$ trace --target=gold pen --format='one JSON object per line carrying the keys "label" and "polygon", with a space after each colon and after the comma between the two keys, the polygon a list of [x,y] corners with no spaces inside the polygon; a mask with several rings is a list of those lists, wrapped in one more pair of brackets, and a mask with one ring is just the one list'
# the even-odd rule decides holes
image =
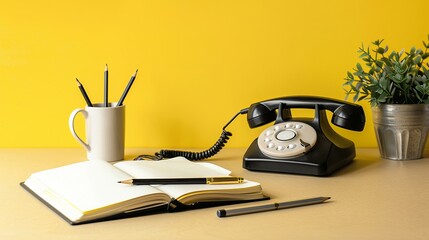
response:
{"label": "gold pen", "polygon": [[135,185],[145,185],[168,184],[235,184],[242,183],[244,182],[244,178],[240,177],[233,177],[230,176],[226,177],[219,177],[197,178],[163,178],[141,179],[132,179],[120,181],[118,183],[130,184]]}

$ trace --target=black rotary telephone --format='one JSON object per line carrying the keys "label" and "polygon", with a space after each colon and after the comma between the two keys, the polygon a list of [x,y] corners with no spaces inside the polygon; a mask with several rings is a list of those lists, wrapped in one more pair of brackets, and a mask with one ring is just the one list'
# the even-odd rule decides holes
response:
{"label": "black rotary telephone", "polygon": [[[362,131],[365,123],[365,117],[362,106],[328,98],[301,96],[272,99],[252,104],[249,108],[247,118],[250,128],[258,127],[274,121],[274,125],[264,130],[257,139],[253,141],[243,158],[243,167],[250,170],[300,174],[320,176],[326,176],[352,162],[355,156],[355,147],[353,142],[341,136],[332,129],[327,119],[326,110],[331,111],[333,115],[331,121],[335,126],[355,131]],[[292,118],[291,108],[306,108],[315,110],[314,118]]]}
{"label": "black rotary telephone", "polygon": [[[232,134],[224,129],[239,115],[247,113],[247,120],[250,128],[258,127],[274,121],[274,125],[267,128],[250,145],[243,158],[243,167],[248,170],[323,176],[328,175],[352,162],[355,156],[355,147],[353,142],[341,136],[332,129],[327,119],[326,110],[331,111],[333,115],[331,121],[335,126],[355,131],[362,131],[365,124],[365,115],[361,106],[343,101],[323,97],[301,96],[291,96],[272,99],[255,103],[249,107],[238,112],[224,127],[220,139],[209,149],[202,152],[194,152],[170,150],[162,150],[151,158],[157,160],[179,156],[183,156],[191,160],[199,160],[211,157],[221,150]],[[315,110],[314,118],[293,118],[291,108],[303,108]],[[142,155],[144,159],[149,155]]]}

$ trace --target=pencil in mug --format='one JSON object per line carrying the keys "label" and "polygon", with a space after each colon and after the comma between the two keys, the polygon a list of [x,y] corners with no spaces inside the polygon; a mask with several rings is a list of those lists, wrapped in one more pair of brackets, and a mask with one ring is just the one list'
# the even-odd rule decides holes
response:
{"label": "pencil in mug", "polygon": [[76,79],[76,80],[78,84],[78,86],[88,106],[91,107],[93,106],[83,86],[77,78]]}
{"label": "pencil in mug", "polygon": [[108,67],[106,63],[104,74],[104,107],[108,107]]}
{"label": "pencil in mug", "polygon": [[138,68],[133,75],[131,77],[122,95],[117,103],[117,106],[121,106],[122,105],[124,100],[128,93],[136,77],[138,70]]}

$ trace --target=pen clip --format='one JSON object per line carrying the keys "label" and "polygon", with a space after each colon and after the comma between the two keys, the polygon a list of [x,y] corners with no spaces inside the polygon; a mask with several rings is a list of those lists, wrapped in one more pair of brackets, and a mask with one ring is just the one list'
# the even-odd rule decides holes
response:
{"label": "pen clip", "polygon": [[241,183],[245,180],[243,178],[239,177],[216,177],[212,178],[206,178],[206,184],[232,184]]}

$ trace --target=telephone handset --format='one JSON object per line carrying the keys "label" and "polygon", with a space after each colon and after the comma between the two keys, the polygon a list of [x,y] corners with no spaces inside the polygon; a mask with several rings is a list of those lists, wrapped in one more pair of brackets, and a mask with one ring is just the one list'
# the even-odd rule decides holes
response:
{"label": "telephone handset", "polygon": [[[223,128],[222,134],[216,143],[210,148],[201,152],[197,152],[170,150],[162,150],[153,156],[143,154],[135,159],[142,159],[149,158],[155,160],[182,156],[194,161],[208,158],[218,153],[224,146],[232,134],[224,129],[240,114],[247,114],[247,120],[250,128],[258,127],[274,121],[274,125],[264,130],[258,138],[254,140],[244,155],[243,160],[243,167],[249,170],[300,174],[320,176],[325,176],[352,162],[356,154],[353,142],[341,136],[332,129],[327,119],[326,110],[331,111],[333,115],[331,121],[335,125],[352,131],[362,131],[365,124],[365,115],[361,106],[343,101],[322,97],[300,96],[288,96],[290,97],[277,98],[255,103],[248,108],[240,110]],[[314,118],[292,118],[291,108],[307,108],[315,110]]]}
{"label": "telephone handset", "polygon": [[[243,158],[243,167],[250,170],[301,174],[321,176],[328,175],[351,162],[355,156],[355,148],[353,142],[341,136],[332,129],[327,119],[326,110],[333,112],[331,122],[335,125],[349,130],[362,131],[365,124],[365,115],[361,106],[333,99],[319,97],[301,96],[290,96],[292,97],[277,98],[252,104],[248,109],[247,118],[250,129],[258,127],[274,121],[274,126],[269,127],[262,132],[258,138],[253,141]],[[291,108],[306,108],[315,110],[314,118],[292,118]]]}

